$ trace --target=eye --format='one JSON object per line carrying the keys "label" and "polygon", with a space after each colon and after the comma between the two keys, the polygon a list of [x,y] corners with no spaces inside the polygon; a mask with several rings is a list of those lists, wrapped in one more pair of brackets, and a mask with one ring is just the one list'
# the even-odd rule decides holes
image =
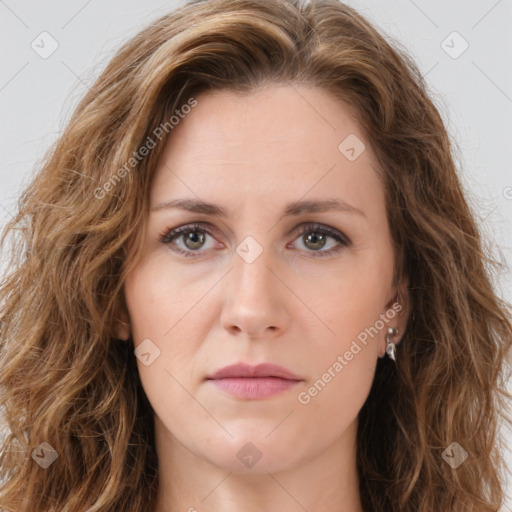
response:
{"label": "eye", "polygon": [[[337,230],[329,227],[314,223],[310,224],[301,225],[299,233],[300,240],[307,249],[313,249],[306,252],[313,252],[312,257],[329,257],[338,253],[342,248],[350,245],[351,243],[347,237]],[[327,250],[320,250],[329,245],[327,241],[329,238],[338,243],[331,244],[331,248]]]}
{"label": "eye", "polygon": [[[351,243],[349,239],[339,231],[329,227],[314,223],[311,223],[300,226],[296,240],[300,239],[306,248],[306,252],[310,253],[314,257],[325,257],[332,256]],[[215,244],[208,247],[205,243],[208,237],[214,238],[211,232],[203,223],[183,226],[173,229],[167,230],[160,234],[160,242],[168,246],[174,251],[186,257],[196,257],[202,253],[201,249],[211,249]],[[335,241],[328,250],[324,250],[327,244],[328,238]]]}
{"label": "eye", "polygon": [[[172,250],[187,257],[194,257],[195,253],[199,252],[198,249],[202,248],[207,237],[214,237],[209,230],[205,228],[203,224],[192,224],[165,231],[164,233],[160,235],[160,240],[164,245],[169,245]],[[185,247],[180,247],[175,241],[176,240],[182,242]]]}

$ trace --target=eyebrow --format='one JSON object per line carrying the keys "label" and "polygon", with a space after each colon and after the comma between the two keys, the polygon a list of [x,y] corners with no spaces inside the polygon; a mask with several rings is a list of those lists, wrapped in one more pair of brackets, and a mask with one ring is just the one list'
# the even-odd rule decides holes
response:
{"label": "eyebrow", "polygon": [[[331,211],[336,211],[356,214],[366,218],[365,213],[361,210],[340,199],[335,199],[300,201],[296,201],[288,204],[283,211],[282,218],[289,216],[296,216],[306,213],[315,213]],[[218,205],[195,199],[186,199],[184,198],[165,201],[151,208],[151,211],[158,211],[164,209],[171,209],[173,208],[185,210],[191,212],[218,216],[226,218],[228,215],[226,210]]]}

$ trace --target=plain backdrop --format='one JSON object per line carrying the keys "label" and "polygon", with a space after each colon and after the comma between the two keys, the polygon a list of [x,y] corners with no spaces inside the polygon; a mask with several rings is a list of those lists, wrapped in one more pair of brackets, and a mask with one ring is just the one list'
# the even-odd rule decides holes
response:
{"label": "plain backdrop", "polygon": [[[348,0],[348,4],[357,9],[387,34],[401,43],[418,64],[429,85],[430,92],[460,153],[458,164],[481,230],[495,242],[495,257],[507,265],[512,261],[512,179],[510,154],[512,135],[512,0]],[[17,197],[35,171],[45,151],[61,133],[75,105],[120,45],[150,22],[182,3],[174,1],[152,0],[50,0],[43,2],[32,0],[0,0],[0,151],[2,156],[0,171],[0,227],[15,210]],[[511,277],[508,271],[496,284],[497,290],[508,302],[512,300]],[[511,498],[502,511],[512,511]],[[512,434],[507,429],[508,446],[512,445]],[[512,466],[512,455],[507,451],[508,462]],[[512,496],[512,484],[508,483],[508,494]],[[51,55],[44,55],[55,48]]]}

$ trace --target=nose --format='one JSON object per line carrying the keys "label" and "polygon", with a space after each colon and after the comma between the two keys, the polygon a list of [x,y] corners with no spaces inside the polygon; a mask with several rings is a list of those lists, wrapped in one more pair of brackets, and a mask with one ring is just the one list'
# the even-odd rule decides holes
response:
{"label": "nose", "polygon": [[234,268],[226,276],[223,307],[221,315],[221,323],[224,329],[235,335],[245,334],[246,336],[254,339],[259,338],[278,337],[287,329],[289,320],[285,295],[292,295],[283,282],[283,278],[270,267],[276,266],[271,263],[270,251],[265,250],[253,261],[249,263],[237,254],[234,255]]}

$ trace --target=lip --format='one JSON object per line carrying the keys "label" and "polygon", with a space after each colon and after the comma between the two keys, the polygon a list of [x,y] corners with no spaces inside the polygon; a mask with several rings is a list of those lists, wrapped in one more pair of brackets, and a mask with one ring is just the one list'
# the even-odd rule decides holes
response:
{"label": "lip", "polygon": [[302,380],[300,377],[283,367],[272,363],[264,363],[253,366],[243,363],[237,363],[222,368],[211,375],[207,376],[207,379],[242,378],[278,377],[283,379],[296,380]]}
{"label": "lip", "polygon": [[264,363],[254,366],[241,363],[224,367],[206,378],[206,381],[209,381],[219,389],[233,396],[243,399],[260,399],[270,397],[283,392],[293,387],[303,380],[298,376],[292,372],[278,365],[270,363]]}

